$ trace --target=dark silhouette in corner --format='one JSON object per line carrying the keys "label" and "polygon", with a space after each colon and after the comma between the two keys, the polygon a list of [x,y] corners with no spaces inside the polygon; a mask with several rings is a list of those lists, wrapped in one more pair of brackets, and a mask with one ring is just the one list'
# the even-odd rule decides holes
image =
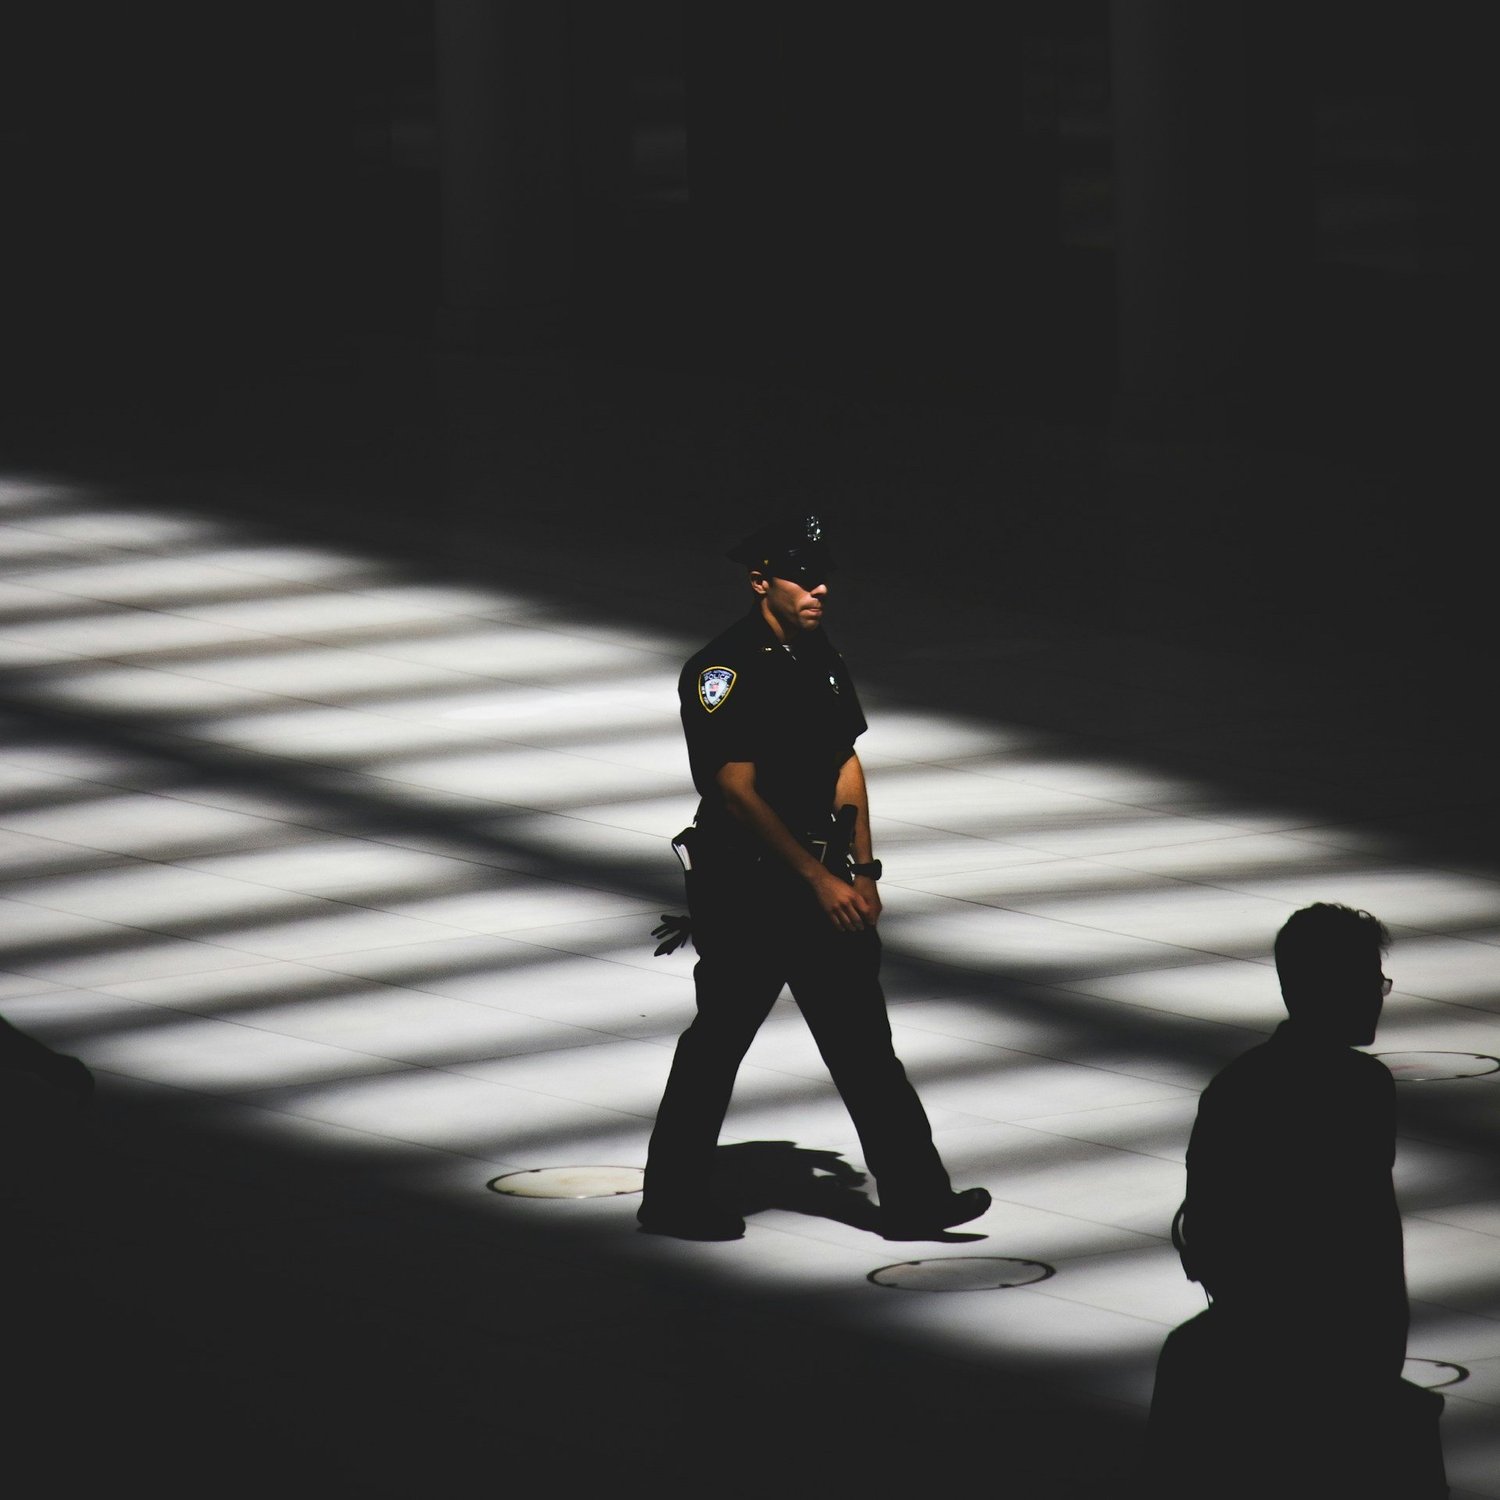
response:
{"label": "dark silhouette in corner", "polygon": [[0,1017],[0,1199],[12,1210],[17,1230],[4,1236],[6,1260],[41,1258],[35,1248],[55,1217],[60,1181],[66,1181],[73,1169],[72,1162],[83,1140],[95,1078],[78,1058],[54,1051]]}
{"label": "dark silhouette in corner", "polygon": [[45,1091],[35,1097],[47,1099],[50,1104],[72,1111],[85,1104],[92,1095],[94,1086],[93,1076],[78,1058],[53,1051],[0,1017],[0,1068],[5,1076],[7,1108],[16,1096],[16,1089]]}
{"label": "dark silhouette in corner", "polygon": [[1149,1428],[1144,1493],[1153,1497],[1358,1496],[1437,1500],[1448,1494],[1438,1428],[1442,1397],[1402,1380],[1408,1324],[1401,1221],[1392,1180],[1396,1129],[1394,1079],[1379,1060],[1352,1049],[1372,1042],[1390,980],[1381,971],[1389,934],[1375,917],[1342,905],[1321,902],[1293,913],[1276,937],[1275,960],[1288,1016],[1271,1038],[1230,1063],[1203,1090],[1187,1156],[1187,1195],[1172,1228],[1185,1271],[1209,1295],[1210,1307],[1169,1334],[1159,1357]]}
{"label": "dark silhouette in corner", "polygon": [[94,1077],[80,1059],[54,1051],[0,1017],[0,1252],[0,1294],[3,1298],[6,1364],[18,1381],[7,1404],[6,1476],[24,1472],[29,1464],[63,1453],[64,1408],[80,1385],[79,1366],[87,1364],[93,1309],[88,1295],[72,1283],[65,1249],[72,1233],[88,1142]]}

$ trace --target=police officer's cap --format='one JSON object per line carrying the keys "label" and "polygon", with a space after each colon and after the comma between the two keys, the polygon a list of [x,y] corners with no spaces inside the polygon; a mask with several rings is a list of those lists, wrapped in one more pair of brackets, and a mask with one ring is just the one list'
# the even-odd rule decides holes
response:
{"label": "police officer's cap", "polygon": [[799,512],[781,517],[750,534],[728,552],[729,558],[772,577],[781,577],[809,589],[824,581],[835,568],[825,537],[823,524],[819,515]]}

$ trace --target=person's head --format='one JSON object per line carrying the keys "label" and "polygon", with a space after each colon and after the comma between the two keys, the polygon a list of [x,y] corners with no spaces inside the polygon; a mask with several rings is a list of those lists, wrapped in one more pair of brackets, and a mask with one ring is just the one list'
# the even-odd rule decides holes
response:
{"label": "person's head", "polygon": [[819,628],[828,589],[827,577],[835,568],[818,515],[800,513],[781,517],[743,539],[728,555],[747,567],[750,586],[759,599],[763,615],[782,640]]}
{"label": "person's head", "polygon": [[1365,1045],[1373,1040],[1389,984],[1382,971],[1382,959],[1391,939],[1385,927],[1372,914],[1337,903],[1317,903],[1294,912],[1277,934],[1273,951],[1284,1002],[1292,1020],[1349,1045]]}

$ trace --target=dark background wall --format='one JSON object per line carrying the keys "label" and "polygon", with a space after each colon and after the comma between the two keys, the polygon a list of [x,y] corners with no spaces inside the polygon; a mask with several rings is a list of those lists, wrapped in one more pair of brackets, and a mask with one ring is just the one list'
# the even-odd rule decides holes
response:
{"label": "dark background wall", "polygon": [[546,540],[562,500],[608,551],[651,524],[710,554],[771,496],[807,495],[835,514],[864,561],[909,562],[1032,606],[1093,611],[1145,629],[1199,622],[1298,643],[1317,625],[1361,619],[1389,649],[1421,619],[1469,641],[1486,632],[1490,562],[1482,541],[1494,327],[1494,126],[1479,42],[1484,6],[1064,1],[898,13],[832,4],[689,7],[678,0],[570,0],[545,9],[481,0],[192,4],[9,6],[0,37],[5,232],[0,237],[0,437],[10,461],[178,477],[200,502],[266,510],[475,563],[512,535]]}

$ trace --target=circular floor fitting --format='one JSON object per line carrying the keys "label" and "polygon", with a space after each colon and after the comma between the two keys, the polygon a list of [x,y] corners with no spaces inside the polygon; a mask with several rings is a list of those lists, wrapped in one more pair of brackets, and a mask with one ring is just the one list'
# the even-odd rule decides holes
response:
{"label": "circular floor fitting", "polygon": [[578,1166],[525,1170],[502,1175],[486,1184],[492,1191],[511,1196],[546,1199],[579,1199],[613,1196],[641,1192],[644,1171],[639,1168],[608,1166]]}
{"label": "circular floor fitting", "polygon": [[1500,1072],[1500,1058],[1486,1055],[1457,1052],[1391,1052],[1373,1054],[1389,1069],[1398,1082],[1437,1081],[1477,1077]]}
{"label": "circular floor fitting", "polygon": [[1407,1358],[1401,1376],[1410,1383],[1430,1389],[1454,1385],[1468,1378],[1469,1370],[1450,1362],[1416,1358]]}
{"label": "circular floor fitting", "polygon": [[1044,1280],[1055,1274],[1052,1267],[1036,1261],[995,1257],[946,1257],[898,1263],[872,1271],[867,1279],[877,1285],[912,1291],[946,1292],[1001,1289],[1027,1285]]}

